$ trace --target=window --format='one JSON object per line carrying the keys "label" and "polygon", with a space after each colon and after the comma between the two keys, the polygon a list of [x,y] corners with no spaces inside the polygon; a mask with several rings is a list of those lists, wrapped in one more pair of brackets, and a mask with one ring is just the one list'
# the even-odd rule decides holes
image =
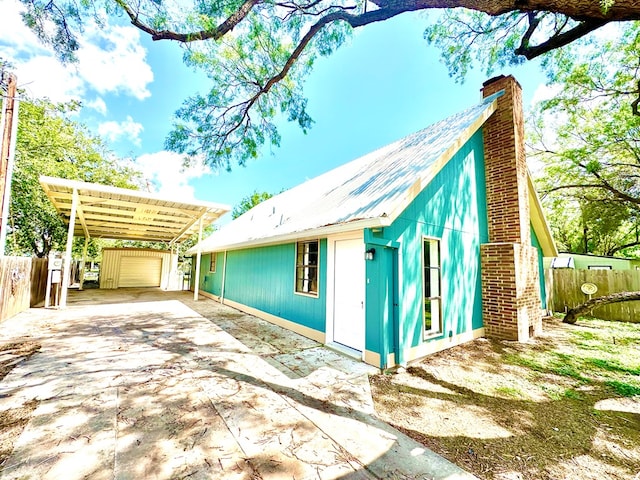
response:
{"label": "window", "polygon": [[425,238],[423,241],[423,260],[424,270],[423,274],[424,296],[424,335],[428,336],[442,331],[441,312],[442,312],[441,297],[441,276],[440,253],[440,240]]}
{"label": "window", "polygon": [[298,242],[296,250],[296,267],[295,290],[298,293],[302,293],[316,295],[318,294],[318,272],[319,242],[315,240],[313,241]]}
{"label": "window", "polygon": [[216,271],[216,266],[217,254],[215,253],[211,253],[210,258],[210,266],[209,270],[211,273],[215,273]]}
{"label": "window", "polygon": [[610,265],[588,265],[588,270],[612,270],[612,266]]}

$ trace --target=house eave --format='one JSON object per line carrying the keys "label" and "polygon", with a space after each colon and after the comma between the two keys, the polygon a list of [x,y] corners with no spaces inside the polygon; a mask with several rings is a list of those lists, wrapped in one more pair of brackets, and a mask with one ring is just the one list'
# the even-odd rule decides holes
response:
{"label": "house eave", "polygon": [[[386,216],[357,220],[343,223],[328,225],[316,228],[256,239],[251,239],[246,241],[233,243],[227,243],[221,242],[210,246],[206,246],[199,251],[202,253],[217,252],[234,250],[278,244],[289,243],[293,241],[297,241],[315,238],[324,238],[328,236],[354,231],[358,231],[367,228],[377,228],[389,226],[391,222],[390,218]],[[184,255],[196,255],[198,251],[196,247],[192,247]]]}
{"label": "house eave", "polygon": [[528,181],[530,211],[530,215],[531,223],[540,243],[544,258],[545,257],[558,257],[558,251],[553,238],[550,227],[545,217],[542,206],[530,174],[527,175]]}

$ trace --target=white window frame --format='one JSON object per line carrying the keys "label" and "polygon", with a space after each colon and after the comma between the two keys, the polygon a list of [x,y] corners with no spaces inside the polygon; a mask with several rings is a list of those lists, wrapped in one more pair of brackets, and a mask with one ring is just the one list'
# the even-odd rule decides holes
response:
{"label": "white window frame", "polygon": [[217,253],[213,252],[210,255],[209,273],[216,273],[217,263]]}
{"label": "white window frame", "polygon": [[[319,239],[309,239],[309,240],[296,241],[295,255],[294,276],[294,293],[299,295],[308,296],[316,298],[319,297],[319,279],[320,257],[320,243]],[[303,254],[306,258],[302,258],[302,263],[298,262],[299,254],[298,256],[300,245],[306,245],[316,243],[317,247],[317,262],[315,265],[308,263],[308,252]],[[315,270],[315,279],[316,291],[304,291],[304,282],[308,282],[307,288],[314,284],[313,280],[310,275],[311,270]],[[298,272],[301,267],[304,273],[303,284],[303,289],[298,291]]]}
{"label": "white window frame", "polygon": [[[437,238],[424,236],[422,239],[421,249],[422,285],[421,301],[422,307],[422,317],[423,339],[425,339],[443,333],[442,282],[442,268],[441,239]],[[428,330],[426,323],[426,300],[430,300],[432,307],[435,301],[437,305],[435,320],[432,311],[431,326]],[[436,292],[431,291],[429,297],[426,296],[427,274],[430,275],[429,284],[433,289],[434,284]],[[425,262],[425,247],[429,244],[429,273]]]}

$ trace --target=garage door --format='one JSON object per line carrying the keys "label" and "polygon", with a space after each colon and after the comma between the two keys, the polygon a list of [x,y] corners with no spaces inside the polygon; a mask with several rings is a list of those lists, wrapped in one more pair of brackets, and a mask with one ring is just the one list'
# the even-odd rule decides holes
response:
{"label": "garage door", "polygon": [[120,267],[118,283],[118,287],[159,287],[161,279],[162,261],[161,257],[135,256],[123,256],[120,260]]}

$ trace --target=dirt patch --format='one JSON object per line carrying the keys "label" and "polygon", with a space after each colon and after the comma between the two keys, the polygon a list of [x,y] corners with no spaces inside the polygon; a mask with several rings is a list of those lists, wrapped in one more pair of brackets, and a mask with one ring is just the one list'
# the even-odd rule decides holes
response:
{"label": "dirt patch", "polygon": [[[0,410],[0,472],[4,467],[6,462],[13,449],[14,443],[19,436],[30,419],[32,414],[39,402],[36,400],[29,400],[19,407],[8,409]],[[40,350],[40,344],[31,340],[25,340],[8,343],[0,346],[0,380],[4,379],[16,366],[36,353]]]}
{"label": "dirt patch", "polygon": [[433,355],[400,373],[372,376],[371,381],[376,409],[381,418],[438,453],[483,479],[544,479],[611,480],[640,478],[640,417],[640,325],[616,324],[593,320],[583,320],[571,327],[554,320],[546,323],[543,335],[527,344],[493,341],[483,339]]}
{"label": "dirt patch", "polygon": [[39,343],[29,340],[23,340],[0,345],[0,381],[18,364],[27,359],[39,351],[41,347]]}
{"label": "dirt patch", "polygon": [[20,435],[31,417],[32,413],[37,407],[39,403],[37,400],[31,400],[26,402],[21,406],[17,408],[4,410],[0,411],[0,471],[5,467],[5,463],[12,452],[14,443]]}

